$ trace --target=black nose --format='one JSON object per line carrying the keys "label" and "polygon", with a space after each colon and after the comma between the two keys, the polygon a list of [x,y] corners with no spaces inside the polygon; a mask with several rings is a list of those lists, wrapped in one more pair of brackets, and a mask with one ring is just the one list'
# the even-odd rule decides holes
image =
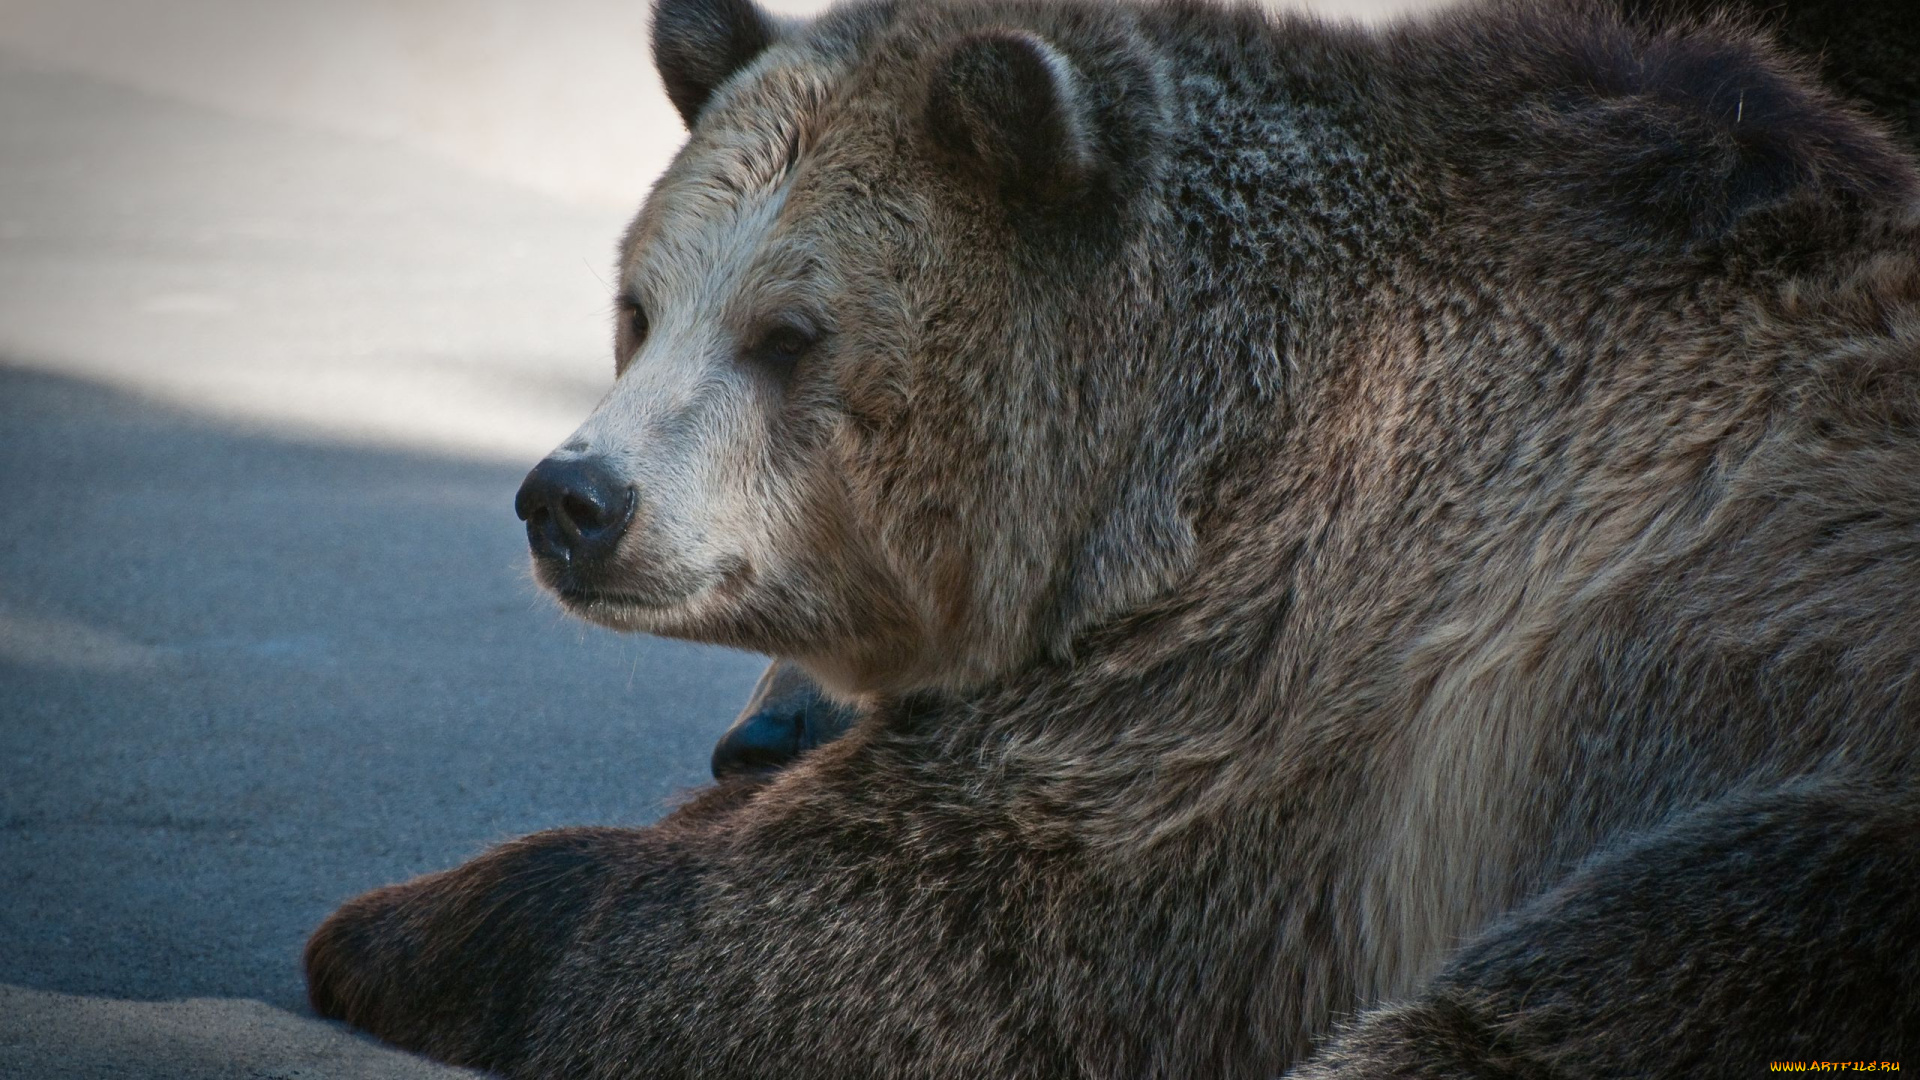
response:
{"label": "black nose", "polygon": [[515,498],[515,513],[526,522],[529,545],[536,555],[570,562],[593,560],[613,551],[634,513],[635,495],[599,458],[549,458],[538,464],[526,477]]}

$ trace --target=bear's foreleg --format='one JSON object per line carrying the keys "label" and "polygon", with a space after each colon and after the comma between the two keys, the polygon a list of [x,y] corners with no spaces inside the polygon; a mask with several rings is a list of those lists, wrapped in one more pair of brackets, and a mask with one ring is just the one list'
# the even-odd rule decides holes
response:
{"label": "bear's foreleg", "polygon": [[[509,843],[452,870],[376,891],[348,903],[315,933],[306,955],[314,1008],[409,1049],[518,1078],[819,1077],[895,1076],[1031,1078],[1139,1072],[1092,1063],[1150,1055],[1170,1041],[1166,1028],[1116,1021],[1142,992],[1115,988],[1126,950],[1176,937],[1192,920],[1167,928],[1136,925],[1164,912],[1117,908],[1106,889],[1088,885],[1076,843],[1011,790],[986,791],[982,779],[857,739],[841,739],[759,787],[730,783],[650,828],[560,830]],[[1062,1031],[1063,1000],[1114,1003],[1075,1020],[1076,1032]],[[1185,893],[1163,900],[1173,913],[1193,906]],[[902,770],[927,770],[921,783],[907,783]],[[1194,1001],[1200,1014],[1232,1004]]]}
{"label": "bear's foreleg", "polygon": [[564,960],[613,905],[616,918],[633,920],[670,935],[686,895],[672,884],[686,875],[685,842],[743,790],[718,788],[658,829],[575,828],[537,833],[502,845],[456,868],[366,893],[343,905],[313,933],[304,956],[310,1002],[320,1015],[344,1021],[397,1045],[452,1063],[516,1074],[523,1070],[553,995],[565,993],[553,981]]}

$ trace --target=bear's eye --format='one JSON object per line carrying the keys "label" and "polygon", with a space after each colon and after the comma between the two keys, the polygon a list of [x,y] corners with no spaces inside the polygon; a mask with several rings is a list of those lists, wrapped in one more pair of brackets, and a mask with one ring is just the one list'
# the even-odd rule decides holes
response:
{"label": "bear's eye", "polygon": [[789,374],[801,358],[812,349],[818,340],[818,335],[810,330],[794,325],[780,325],[768,331],[752,351],[751,356],[754,362],[783,377]]}
{"label": "bear's eye", "polygon": [[623,299],[619,302],[620,318],[620,329],[629,336],[632,346],[636,347],[643,342],[647,334],[649,326],[647,315],[638,302],[630,299]]}
{"label": "bear's eye", "polygon": [[648,317],[638,301],[628,298],[618,300],[615,340],[615,374],[623,373],[645,340],[649,329]]}

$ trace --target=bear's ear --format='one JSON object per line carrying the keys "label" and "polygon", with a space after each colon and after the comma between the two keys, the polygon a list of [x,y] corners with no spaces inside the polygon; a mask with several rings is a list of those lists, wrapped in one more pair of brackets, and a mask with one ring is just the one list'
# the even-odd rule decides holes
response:
{"label": "bear's ear", "polygon": [[775,21],[750,0],[657,0],[653,15],[652,38],[654,60],[668,95],[690,129],[714,90],[765,50],[778,36]]}
{"label": "bear's ear", "polygon": [[1065,55],[1037,35],[1013,29],[974,33],[949,46],[935,65],[928,84],[924,121],[931,143],[952,163],[1012,197],[1054,201],[1083,192],[1097,167],[1090,112],[1084,98],[1081,78]]}

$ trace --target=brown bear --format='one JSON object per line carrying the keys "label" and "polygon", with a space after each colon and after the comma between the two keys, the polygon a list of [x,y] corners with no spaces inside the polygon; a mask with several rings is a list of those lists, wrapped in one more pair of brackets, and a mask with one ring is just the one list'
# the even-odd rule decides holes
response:
{"label": "brown bear", "polygon": [[549,831],[349,903],[317,930],[306,955],[313,1005],[408,1048],[521,1077],[858,1077],[1376,1076],[1750,1075],[1783,1058],[1893,1062],[1920,1046],[1920,761],[1920,174],[1884,131],[1738,23],[1642,27],[1596,4],[1493,2],[1376,32],[1187,1],[852,3],[805,24],[779,21],[738,0],[660,0],[655,58],[691,135],[624,241],[615,389],[519,493],[539,576],[572,611],[610,625],[750,647],[787,658],[862,719],[784,769],[726,780],[653,828]]}

